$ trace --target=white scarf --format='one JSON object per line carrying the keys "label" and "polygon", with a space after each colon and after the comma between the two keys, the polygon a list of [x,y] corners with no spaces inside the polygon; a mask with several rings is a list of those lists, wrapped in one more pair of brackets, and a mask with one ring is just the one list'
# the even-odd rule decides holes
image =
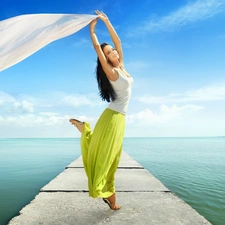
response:
{"label": "white scarf", "polygon": [[72,34],[76,32],[84,27],[97,17],[96,15],[76,14],[30,14],[26,15],[23,15],[0,21],[0,72],[7,68],[21,61],[45,46],[50,43],[54,41]]}

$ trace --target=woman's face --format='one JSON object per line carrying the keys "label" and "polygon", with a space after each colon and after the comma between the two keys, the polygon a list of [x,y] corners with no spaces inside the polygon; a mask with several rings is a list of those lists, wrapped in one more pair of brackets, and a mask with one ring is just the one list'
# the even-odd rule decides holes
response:
{"label": "woman's face", "polygon": [[103,50],[105,56],[108,61],[113,62],[119,59],[119,56],[116,50],[117,49],[115,49],[110,45],[106,45]]}

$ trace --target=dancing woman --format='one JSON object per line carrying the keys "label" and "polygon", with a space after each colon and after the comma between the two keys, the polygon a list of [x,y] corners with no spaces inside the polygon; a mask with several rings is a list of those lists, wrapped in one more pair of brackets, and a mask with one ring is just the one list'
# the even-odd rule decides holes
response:
{"label": "dancing woman", "polygon": [[[110,103],[99,118],[93,131],[90,127],[89,123],[79,121],[75,119],[70,119],[71,123],[76,126],[81,133],[81,146],[83,162],[88,181],[89,195],[94,198],[102,198],[113,210],[117,210],[122,207],[116,204],[115,181],[114,176],[117,169],[122,151],[122,145],[124,136],[125,124],[125,116],[130,98],[133,79],[124,67],[121,42],[117,34],[108,18],[104,13],[97,10],[96,13],[99,17],[90,23],[90,34],[93,45],[98,57],[97,58],[97,62],[96,75],[101,98]],[[98,20],[98,18],[104,22],[110,34],[114,47],[106,43],[100,45],[95,32],[95,28]]]}

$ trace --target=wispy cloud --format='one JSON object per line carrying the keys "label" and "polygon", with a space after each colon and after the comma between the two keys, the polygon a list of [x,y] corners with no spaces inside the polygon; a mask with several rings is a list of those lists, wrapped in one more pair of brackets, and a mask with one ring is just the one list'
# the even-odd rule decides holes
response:
{"label": "wispy cloud", "polygon": [[0,112],[2,115],[7,114],[7,115],[14,114],[27,114],[43,111],[47,111],[51,108],[53,111],[53,107],[56,110],[61,108],[63,106],[71,107],[72,108],[76,108],[82,106],[92,106],[90,107],[98,106],[104,104],[99,100],[99,96],[95,93],[91,93],[86,95],[82,95],[75,93],[54,92],[50,93],[41,94],[33,96],[22,94],[17,96],[13,96],[9,94],[4,92],[0,92]]}
{"label": "wispy cloud", "polygon": [[184,93],[171,93],[165,96],[159,96],[145,95],[138,98],[136,99],[139,101],[143,103],[150,104],[156,104],[175,103],[187,102],[206,101],[212,101],[225,100],[225,84],[221,84],[219,85],[213,85],[206,87],[201,88],[196,90],[188,91]]}
{"label": "wispy cloud", "polygon": [[[189,104],[190,105],[185,105],[180,107],[173,105],[170,107],[166,105],[160,105],[158,112],[154,112],[149,109],[144,110],[139,112],[135,114],[127,115],[128,126],[137,124],[145,127],[150,125],[163,126],[172,122],[177,121],[190,116],[203,109],[202,106],[193,105]],[[49,112],[42,112],[35,114],[32,113],[23,115],[10,116],[0,117],[0,126],[8,126],[24,128],[26,127],[29,128],[33,127],[40,128],[54,128],[55,126],[59,126],[64,125],[68,126],[69,122],[67,121],[71,118],[71,115],[59,113],[52,112],[48,111]],[[88,117],[84,115],[76,115],[76,118],[82,121],[89,121],[92,125],[95,124],[98,118],[96,117]]]}
{"label": "wispy cloud", "polygon": [[8,93],[0,92],[0,110],[2,109],[6,111],[7,111],[7,113],[18,111],[22,112],[23,113],[32,113],[34,110],[33,106],[34,108],[35,103],[31,101],[30,101],[29,95],[28,98],[29,100],[24,100],[22,96],[19,96],[18,99],[17,99],[9,94]]}
{"label": "wispy cloud", "polygon": [[63,98],[61,102],[64,105],[68,106],[77,107],[83,105],[92,105],[92,103],[91,99],[90,99],[86,96],[84,96],[76,94],[70,94],[72,95],[68,95],[64,97]]}
{"label": "wispy cloud", "polygon": [[191,25],[199,21],[201,21],[207,19],[225,11],[225,1],[223,0],[199,0],[192,2],[165,16],[164,17],[151,19],[147,21],[135,30],[134,32],[138,33],[142,32],[140,33],[167,31],[173,31],[173,30],[187,25]]}
{"label": "wispy cloud", "polygon": [[5,124],[13,124],[14,126],[25,127],[32,127],[36,126],[47,127],[61,124],[67,122],[69,117],[67,116],[63,116],[57,115],[54,113],[41,113],[36,115],[32,114],[23,115],[11,116],[5,117],[1,122]]}
{"label": "wispy cloud", "polygon": [[129,124],[136,123],[143,125],[156,124],[161,125],[159,124],[164,124],[173,120],[181,119],[185,116],[192,114],[203,109],[204,109],[204,107],[190,104],[179,107],[176,105],[169,107],[168,106],[164,104],[160,106],[159,112],[155,113],[154,113],[149,109],[144,110],[137,113],[136,114],[128,115],[127,118]]}
{"label": "wispy cloud", "polygon": [[151,63],[150,62],[142,61],[133,61],[128,63],[127,62],[126,67],[130,70],[128,71],[132,71],[136,70],[134,71],[139,71],[145,69],[149,69],[151,67]]}
{"label": "wispy cloud", "polygon": [[[34,114],[32,113],[24,115],[9,116],[1,117],[0,115],[0,125],[9,125],[15,127],[23,127],[21,128],[28,127],[42,127],[42,128],[58,126],[64,124],[69,124],[69,119],[72,118],[71,115],[66,115],[68,114],[63,115],[59,113],[51,112],[39,112],[41,113]],[[83,121],[87,121],[91,123],[95,123],[96,122],[98,118],[96,117],[88,117],[84,115],[78,115],[75,117],[79,120]]]}
{"label": "wispy cloud", "polygon": [[88,95],[70,94],[69,95],[65,95],[62,99],[59,104],[67,106],[76,107],[87,105],[88,106],[96,106],[100,104],[102,104],[103,103],[99,101],[98,102],[99,98],[96,94]]}
{"label": "wispy cloud", "polygon": [[7,103],[11,103],[15,102],[15,98],[10,95],[10,94],[0,91],[0,107]]}
{"label": "wispy cloud", "polygon": [[22,112],[27,113],[33,113],[34,111],[34,107],[33,109],[34,104],[25,100],[21,101],[23,102],[16,102],[13,104],[15,109],[23,110],[22,111]]}
{"label": "wispy cloud", "polygon": [[72,45],[75,47],[91,47],[92,45],[91,41],[90,40],[90,39],[85,38],[81,38],[81,39]]}

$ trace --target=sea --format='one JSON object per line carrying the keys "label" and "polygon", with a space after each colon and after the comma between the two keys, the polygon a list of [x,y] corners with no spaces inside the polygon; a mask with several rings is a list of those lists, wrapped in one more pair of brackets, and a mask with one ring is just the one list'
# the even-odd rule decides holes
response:
{"label": "sea", "polygon": [[[143,166],[169,189],[179,197],[190,205],[210,222],[215,225],[225,225],[225,137],[161,138],[146,138],[124,138],[123,150]],[[80,138],[33,138],[21,139],[11,138],[9,139],[0,139],[0,225],[6,225],[9,221],[13,217],[38,194],[41,188],[65,169],[65,167],[80,156]]]}

